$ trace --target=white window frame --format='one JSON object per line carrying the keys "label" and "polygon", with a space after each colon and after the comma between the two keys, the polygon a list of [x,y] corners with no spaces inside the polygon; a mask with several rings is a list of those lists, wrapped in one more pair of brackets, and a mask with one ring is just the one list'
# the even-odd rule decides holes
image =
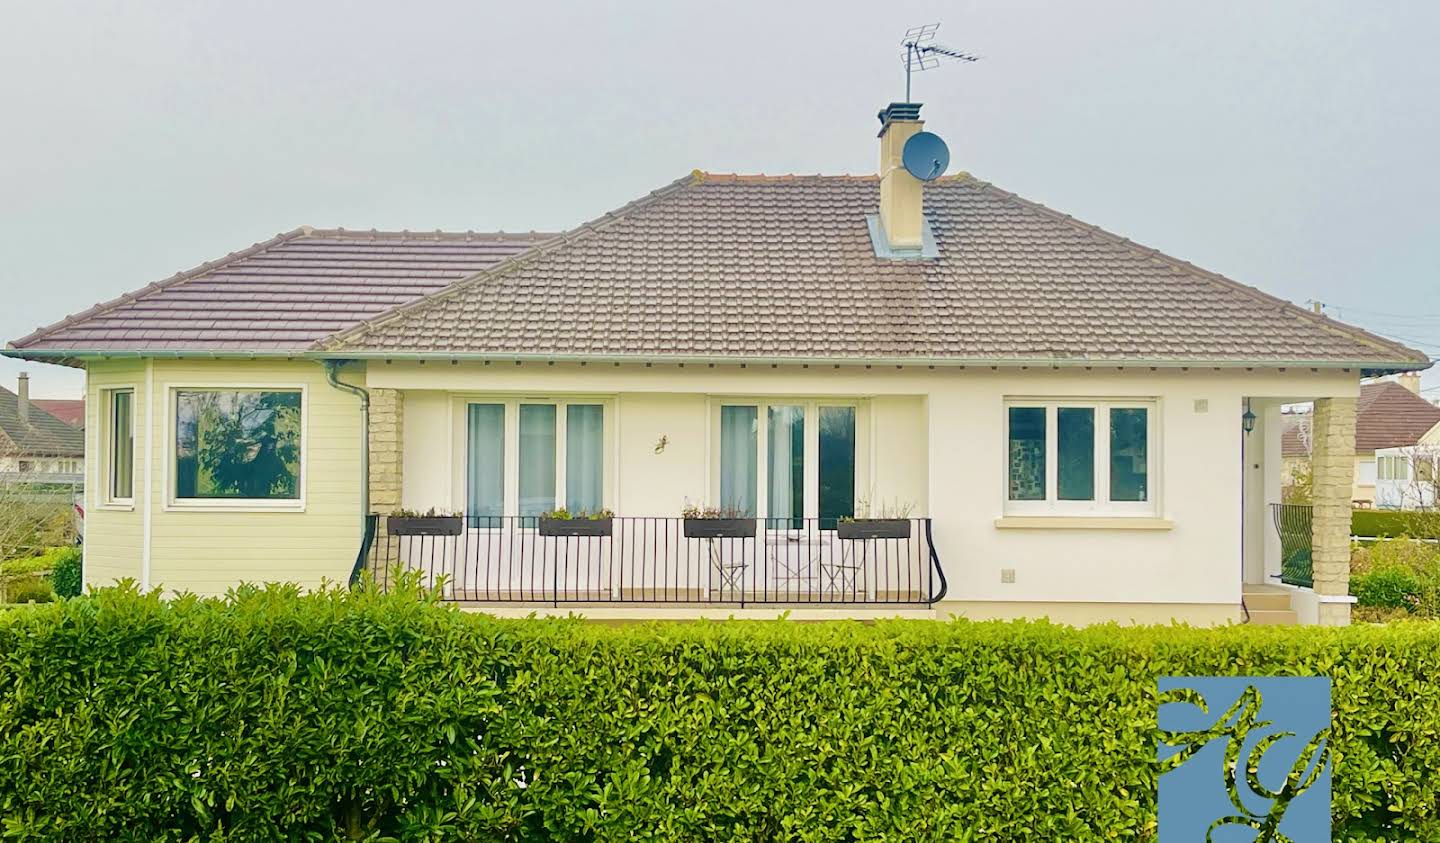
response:
{"label": "white window frame", "polygon": [[[1032,398],[1010,397],[1003,401],[1001,453],[1001,493],[1004,514],[1019,516],[1128,517],[1156,517],[1160,511],[1160,458],[1159,403],[1156,399],[1132,398],[1107,399],[1093,398]],[[1146,409],[1146,459],[1147,501],[1110,501],[1110,413],[1112,409]],[[1094,410],[1094,500],[1062,500],[1058,499],[1058,410],[1062,408],[1084,408]],[[1045,408],[1045,481],[1046,495],[1044,500],[1011,500],[1009,484],[1010,410],[1016,408],[1040,408]]]}
{"label": "white window frame", "polygon": [[756,438],[757,481],[756,502],[756,519],[768,519],[769,464],[768,409],[772,406],[802,406],[805,418],[804,441],[805,456],[804,471],[804,511],[800,518],[814,519],[819,517],[819,408],[824,407],[849,407],[855,410],[855,487],[853,508],[869,487],[871,474],[870,422],[869,403],[866,399],[841,397],[829,398],[768,396],[760,398],[738,397],[711,397],[708,418],[707,450],[709,455],[707,485],[709,498],[705,505],[718,506],[720,502],[721,454],[721,408],[728,406],[755,407],[757,412]]}
{"label": "white window frame", "polygon": [[[140,480],[138,473],[139,465],[138,455],[141,438],[138,424],[137,387],[133,383],[102,388],[100,436],[100,507],[106,509],[133,510],[136,488]],[[131,450],[131,497],[114,497],[114,396],[120,393],[130,393],[130,404],[132,445]]]}
{"label": "white window frame", "polygon": [[[309,438],[308,428],[309,414],[308,388],[306,384],[294,382],[264,383],[219,383],[207,382],[170,382],[162,385],[166,408],[163,425],[164,460],[162,476],[165,492],[163,509],[167,511],[190,512],[304,512],[306,508],[308,472]],[[179,391],[260,392],[299,392],[301,397],[299,473],[297,489],[298,497],[293,499],[252,499],[180,498],[176,496],[175,462],[177,457],[176,420]]]}
{"label": "white window frame", "polygon": [[566,493],[566,462],[568,409],[570,405],[600,405],[602,409],[602,509],[615,508],[617,473],[615,469],[616,417],[614,399],[608,396],[564,395],[560,396],[467,395],[455,399],[452,415],[456,424],[455,447],[460,459],[455,460],[454,488],[458,491],[452,497],[461,503],[456,509],[463,515],[469,511],[468,466],[468,406],[473,405],[500,405],[504,407],[503,492],[502,517],[519,517],[519,417],[521,405],[551,405],[556,407],[556,485],[556,498],[553,509],[564,505]]}

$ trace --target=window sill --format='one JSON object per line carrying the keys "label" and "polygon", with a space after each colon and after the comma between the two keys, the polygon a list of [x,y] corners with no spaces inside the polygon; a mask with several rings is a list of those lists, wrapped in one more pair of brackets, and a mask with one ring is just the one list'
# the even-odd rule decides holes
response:
{"label": "window sill", "polygon": [[995,519],[996,529],[1086,530],[1169,531],[1175,526],[1172,520],[1154,517],[1101,516],[1096,517],[1066,516],[1006,516]]}
{"label": "window sill", "polygon": [[103,511],[130,512],[135,510],[134,502],[121,502],[117,501],[99,504],[96,509]]}
{"label": "window sill", "polygon": [[238,501],[223,502],[185,501],[170,501],[164,507],[165,511],[184,512],[206,512],[213,513],[220,512],[243,513],[301,513],[305,512],[305,503],[297,501],[288,501],[277,503],[256,500]]}

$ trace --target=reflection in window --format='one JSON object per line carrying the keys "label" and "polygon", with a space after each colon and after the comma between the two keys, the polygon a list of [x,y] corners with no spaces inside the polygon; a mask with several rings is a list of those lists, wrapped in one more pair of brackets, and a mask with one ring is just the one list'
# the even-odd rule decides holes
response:
{"label": "reflection in window", "polygon": [[856,437],[855,408],[851,406],[822,406],[818,408],[819,422],[819,513],[821,529],[833,529],[838,519],[854,517]]}
{"label": "reflection in window", "polygon": [[1017,501],[1046,500],[1046,411],[1044,407],[1013,407],[1009,409],[1008,460],[1008,477],[1009,499]]}
{"label": "reflection in window", "polygon": [[175,498],[180,499],[299,499],[300,420],[301,396],[300,391],[185,390],[176,392]]}
{"label": "reflection in window", "polygon": [[1111,408],[1110,413],[1110,501],[1147,501],[1148,445],[1148,411],[1143,408]]}
{"label": "reflection in window", "polygon": [[133,470],[134,466],[133,451],[133,391],[116,391],[111,393],[110,434],[110,495],[112,499],[128,500],[133,498]]}
{"label": "reflection in window", "polygon": [[1095,413],[1093,408],[1060,407],[1057,412],[1057,449],[1058,496],[1060,500],[1093,500],[1095,488]]}

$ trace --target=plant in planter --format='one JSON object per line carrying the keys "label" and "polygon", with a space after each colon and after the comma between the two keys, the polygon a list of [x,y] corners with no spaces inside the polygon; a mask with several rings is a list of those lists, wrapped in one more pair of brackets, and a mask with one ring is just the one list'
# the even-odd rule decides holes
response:
{"label": "plant in planter", "polygon": [[684,536],[688,538],[753,538],[756,534],[756,520],[738,508],[732,507],[705,507],[692,505],[687,503],[682,510]]}
{"label": "plant in planter", "polygon": [[572,513],[562,508],[544,513],[539,518],[539,533],[543,536],[586,537],[608,537],[613,535],[613,513],[606,508],[592,513],[580,512]]}
{"label": "plant in planter", "polygon": [[446,511],[432,508],[423,512],[405,509],[393,510],[387,518],[386,529],[390,534],[400,536],[452,536],[462,534],[463,522],[461,515]]}
{"label": "plant in planter", "polygon": [[870,501],[862,499],[857,504],[855,517],[841,519],[836,526],[837,537],[843,540],[896,539],[910,538],[911,533],[911,523],[909,516],[914,507],[913,503],[906,501],[881,502],[872,518]]}

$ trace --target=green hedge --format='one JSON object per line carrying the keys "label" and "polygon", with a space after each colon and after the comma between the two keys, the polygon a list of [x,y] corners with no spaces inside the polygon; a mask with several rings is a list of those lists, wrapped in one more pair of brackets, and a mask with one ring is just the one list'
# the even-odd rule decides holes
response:
{"label": "green hedge", "polygon": [[1365,510],[1357,509],[1352,512],[1352,536],[1371,538],[1409,536],[1419,538],[1440,538],[1440,519],[1432,513],[1421,513],[1386,510]]}
{"label": "green hedge", "polygon": [[1156,676],[1199,674],[1325,674],[1334,678],[1335,839],[1440,840],[1437,799],[1440,777],[1440,626],[1414,623],[1343,629],[1068,629],[1041,623],[752,623],[611,627],[568,621],[498,621],[426,604],[413,594],[329,593],[302,597],[275,588],[239,591],[228,600],[160,599],[121,589],[0,615],[0,836],[25,840],[618,840],[1154,840]]}

